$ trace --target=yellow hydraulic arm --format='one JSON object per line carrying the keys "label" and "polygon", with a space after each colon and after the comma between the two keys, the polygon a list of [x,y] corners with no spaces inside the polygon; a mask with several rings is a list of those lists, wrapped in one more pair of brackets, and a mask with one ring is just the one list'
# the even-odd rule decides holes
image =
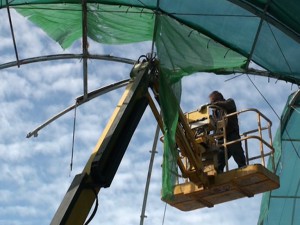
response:
{"label": "yellow hydraulic arm", "polygon": [[92,153],[84,169],[81,174],[76,175],[62,201],[57,211],[52,220],[51,225],[55,225],[59,224],[70,225],[84,224],[91,208],[96,198],[98,193],[102,187],[109,187],[113,179],[132,136],[148,104],[148,88],[155,75],[153,68],[153,62],[144,62],[136,71],[135,75],[128,84],[125,91],[108,123]]}

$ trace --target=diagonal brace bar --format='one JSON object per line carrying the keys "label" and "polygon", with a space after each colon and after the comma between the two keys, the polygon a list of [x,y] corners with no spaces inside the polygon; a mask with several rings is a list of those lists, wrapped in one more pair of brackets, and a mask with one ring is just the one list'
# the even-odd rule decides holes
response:
{"label": "diagonal brace bar", "polygon": [[10,28],[13,41],[14,49],[16,57],[18,67],[20,67],[19,59],[18,54],[16,43],[15,38],[13,27],[11,16],[10,11],[8,0],[6,0],[7,11],[8,13]]}

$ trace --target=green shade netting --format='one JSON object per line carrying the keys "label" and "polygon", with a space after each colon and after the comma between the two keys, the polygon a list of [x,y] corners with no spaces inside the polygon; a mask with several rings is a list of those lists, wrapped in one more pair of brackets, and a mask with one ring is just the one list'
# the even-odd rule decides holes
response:
{"label": "green shade netting", "polygon": [[160,65],[164,73],[167,74],[171,83],[179,81],[183,76],[198,72],[216,72],[221,71],[223,72],[228,71],[239,70],[246,64],[246,58],[224,46],[216,42],[210,38],[200,33],[195,31],[189,27],[181,24],[167,15],[161,15],[157,17],[157,22],[155,42]]}
{"label": "green shade netting", "polygon": [[[152,25],[157,15],[165,14],[199,32],[211,38],[225,46],[245,56],[272,73],[270,76],[300,84],[300,66],[297,60],[300,56],[300,5],[297,0],[291,0],[287,2],[283,0],[245,0],[241,1],[215,0],[161,0],[157,1],[147,0],[88,0],[89,19],[88,23],[89,37],[101,43],[124,43],[148,40],[152,40],[154,30]],[[60,1],[56,0],[16,0],[8,3],[27,16],[32,16],[36,23],[65,48],[69,46],[75,40],[81,38],[81,1],[75,0]],[[23,13],[20,8],[25,4],[33,8],[31,12]],[[107,22],[102,25],[109,31],[98,30],[99,22]],[[0,8],[6,7],[6,0],[0,0]],[[65,12],[69,9],[78,8],[77,13]],[[124,29],[118,33],[117,27]],[[261,16],[264,20],[260,27]],[[52,8],[51,12],[47,12],[47,8]],[[127,14],[139,14],[132,17]],[[129,36],[123,31],[130,32]]]}
{"label": "green shade netting", "polygon": [[[279,29],[270,22],[263,22],[261,29],[260,26],[260,18],[251,12],[229,1],[221,1],[223,0],[214,1],[206,0],[196,1],[200,4],[195,4],[195,0],[188,0],[184,1],[174,0],[171,6],[169,1],[161,1],[160,6],[164,11],[172,15],[172,17],[184,23],[230,48],[242,54],[247,57],[252,54],[251,59],[257,64],[274,73],[272,76],[281,79],[290,80],[288,81],[299,83],[300,68],[297,60],[300,56],[300,50],[299,39],[295,40],[287,35],[285,30]],[[272,13],[274,10],[274,16],[278,16],[277,19],[290,22],[291,26],[296,29],[298,35],[300,31],[300,14],[295,11],[300,12],[300,4],[290,0],[288,4],[281,1],[271,1],[269,9]],[[263,8],[266,1],[250,1]],[[284,11],[285,8],[291,9],[291,11]],[[241,1],[234,1],[238,4]],[[257,34],[257,41],[255,39]]]}
{"label": "green shade netting", "polygon": [[[163,178],[162,199],[170,199],[173,195],[173,187],[175,183],[177,175],[177,160],[178,154],[175,142],[175,135],[178,118],[178,112],[181,89],[181,85],[180,81],[183,76],[199,71],[214,71],[239,68],[245,64],[245,58],[234,52],[230,51],[223,46],[213,41],[209,38],[197,32],[193,33],[191,28],[180,24],[168,16],[160,15],[157,19],[156,26],[157,30],[155,38],[155,42],[161,70],[160,83],[160,98],[165,127],[163,174]],[[172,86],[172,92],[170,88]]]}
{"label": "green shade netting", "polygon": [[[258,223],[260,225],[271,225],[275,224],[282,225],[295,225],[300,224],[300,217],[299,213],[300,209],[300,151],[300,132],[299,128],[300,120],[300,96],[293,94],[289,98],[281,117],[282,125],[278,130],[274,139],[275,157],[276,173],[280,178],[280,188],[271,192],[265,193],[262,198],[260,215]],[[268,167],[271,168],[271,164],[270,161]]]}
{"label": "green shade netting", "polygon": [[[116,44],[121,44],[146,41],[152,39],[153,35],[154,19],[152,11],[145,10],[141,13],[142,9],[136,8],[130,8],[127,12],[127,7],[93,4],[88,4],[87,6],[89,13],[87,14],[88,32],[88,37],[99,43]],[[70,47],[74,42],[82,37],[82,16],[81,5],[77,4],[49,4],[44,6],[38,5],[31,5],[19,7],[18,6],[17,11],[29,19],[38,26],[42,28],[49,36],[60,44],[64,48]]]}

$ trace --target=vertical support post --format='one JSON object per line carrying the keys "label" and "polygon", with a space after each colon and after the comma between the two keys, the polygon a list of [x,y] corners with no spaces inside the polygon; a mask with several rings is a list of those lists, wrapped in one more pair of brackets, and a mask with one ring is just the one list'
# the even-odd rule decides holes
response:
{"label": "vertical support post", "polygon": [[[274,148],[270,149],[272,150],[271,156],[272,160],[271,158],[272,162],[272,169],[274,173],[276,172],[275,169],[275,165],[274,152]],[[269,122],[268,125],[268,133],[270,142],[270,146],[273,146],[273,143],[271,131],[271,126]]]}
{"label": "vertical support post", "polygon": [[159,13],[158,9],[159,11],[160,0],[157,0],[156,5],[156,9],[154,10],[155,16],[154,26],[153,31],[154,31],[153,33],[152,40],[151,53],[150,57],[153,58],[154,58],[154,48],[156,39],[157,29],[156,29],[158,25],[158,15],[159,17],[158,11]]}
{"label": "vertical support post", "polygon": [[227,138],[226,127],[225,122],[225,118],[223,115],[222,119],[223,129],[224,134],[223,132],[224,138],[223,136],[224,144],[223,142],[224,148],[225,159],[226,167],[226,172],[230,171],[229,170],[228,159],[228,155],[227,142]]}
{"label": "vertical support post", "polygon": [[[262,27],[264,20],[261,16],[260,22],[258,26],[257,30],[252,46],[250,53],[247,60],[245,68],[248,69],[249,69],[249,65],[251,60],[253,56],[254,51],[258,42],[258,40]],[[264,9],[263,15],[266,15],[267,11],[269,7],[269,5],[271,1],[272,0],[268,0],[268,1],[265,6]]]}
{"label": "vertical support post", "polygon": [[248,145],[247,134],[243,135],[245,136],[245,146],[246,160],[246,164],[249,165],[249,158]]}
{"label": "vertical support post", "polygon": [[[260,114],[256,114],[258,115],[258,128],[259,136],[262,141],[263,138],[262,137],[261,122],[261,118]],[[260,140],[260,152],[262,160],[262,164],[265,168],[265,162],[264,155],[263,144]]]}
{"label": "vertical support post", "polygon": [[87,27],[87,0],[82,0],[82,40],[83,62],[83,94],[85,100],[87,98],[88,88],[88,66],[87,62],[88,54],[88,49],[87,32],[88,34]]}
{"label": "vertical support post", "polygon": [[[184,157],[184,163],[186,168],[188,168],[189,165],[190,167],[188,160],[188,158],[186,157]],[[187,176],[185,179],[186,184],[188,181],[189,183],[189,179]],[[179,183],[179,182],[178,181],[178,183]]]}
{"label": "vertical support post", "polygon": [[144,223],[144,218],[146,218],[145,212],[146,208],[148,194],[150,183],[150,182],[152,171],[154,160],[155,154],[157,153],[156,149],[159,135],[160,129],[160,127],[158,123],[157,125],[154,140],[151,152],[151,156],[149,165],[147,179],[145,189],[143,202],[140,222],[140,225],[143,225]]}

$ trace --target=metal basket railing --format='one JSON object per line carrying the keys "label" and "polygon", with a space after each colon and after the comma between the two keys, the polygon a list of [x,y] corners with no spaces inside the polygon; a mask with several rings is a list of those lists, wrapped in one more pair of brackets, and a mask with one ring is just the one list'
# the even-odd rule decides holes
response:
{"label": "metal basket railing", "polygon": [[[249,162],[254,160],[261,159],[261,164],[266,168],[265,158],[269,156],[271,157],[272,168],[273,172],[275,169],[274,156],[273,158],[274,153],[274,149],[273,147],[271,130],[272,122],[263,114],[259,110],[252,108],[244,110],[237,112],[232,113],[225,115],[222,119],[224,124],[225,120],[233,116],[239,116],[248,112],[255,112],[257,115],[257,128],[240,134],[241,138],[233,141],[227,141],[226,136],[226,128],[225,124],[222,128],[223,130],[223,142],[220,146],[224,147],[225,160],[226,166],[226,171],[230,170],[229,169],[228,160],[228,146],[235,143],[239,142],[244,143],[244,148],[246,160],[246,164],[249,165]],[[259,154],[249,157],[249,146],[248,144],[249,140],[253,140],[255,139],[259,141]],[[264,129],[268,131],[268,141],[265,140],[263,133]],[[266,125],[262,126],[263,119]],[[268,151],[265,151],[267,147]]]}

